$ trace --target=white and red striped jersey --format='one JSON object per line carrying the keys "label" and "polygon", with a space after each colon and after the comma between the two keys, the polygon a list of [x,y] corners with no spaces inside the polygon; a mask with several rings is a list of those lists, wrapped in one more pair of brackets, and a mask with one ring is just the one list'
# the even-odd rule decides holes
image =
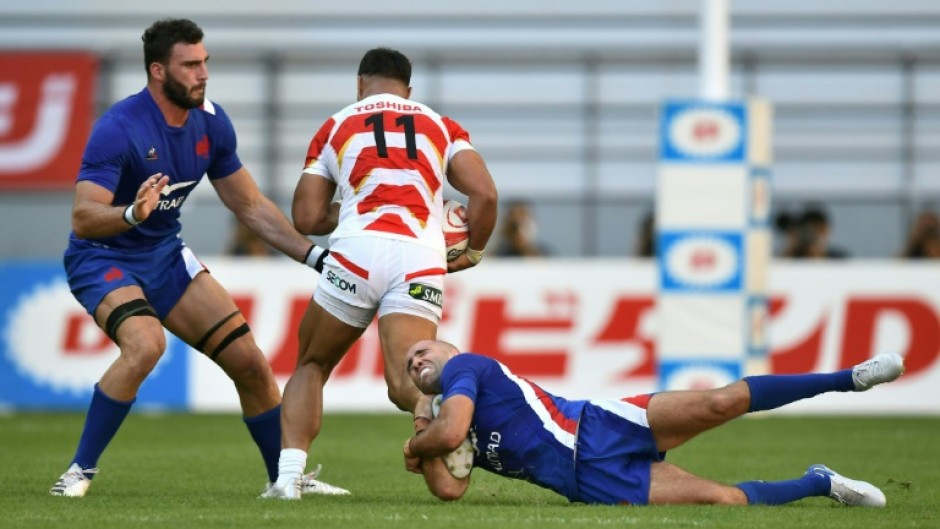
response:
{"label": "white and red striped jersey", "polygon": [[353,103],[335,114],[323,124],[310,143],[303,173],[322,176],[336,183],[342,197],[338,225],[330,237],[331,244],[338,239],[360,236],[376,236],[416,242],[433,248],[444,254],[444,242],[442,229],[442,190],[448,163],[458,151],[473,148],[468,133],[456,122],[440,115],[424,104],[391,94],[377,94]]}

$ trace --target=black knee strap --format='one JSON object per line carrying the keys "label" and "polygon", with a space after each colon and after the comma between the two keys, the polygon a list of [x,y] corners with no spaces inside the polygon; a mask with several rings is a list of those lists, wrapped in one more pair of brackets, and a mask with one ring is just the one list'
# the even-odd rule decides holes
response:
{"label": "black knee strap", "polygon": [[120,305],[113,309],[107,320],[105,332],[117,344],[116,332],[120,325],[128,318],[132,316],[148,316],[158,318],[154,309],[146,300],[138,298]]}
{"label": "black knee strap", "polygon": [[238,314],[239,314],[238,309],[218,322],[204,334],[204,335],[194,346],[195,349],[202,352],[206,352],[203,349],[211,336],[225,323]]}
{"label": "black knee strap", "polygon": [[250,332],[250,329],[247,323],[244,323],[236,328],[225,337],[209,356],[214,362],[217,356],[221,353],[221,351],[234,341],[236,339]]}

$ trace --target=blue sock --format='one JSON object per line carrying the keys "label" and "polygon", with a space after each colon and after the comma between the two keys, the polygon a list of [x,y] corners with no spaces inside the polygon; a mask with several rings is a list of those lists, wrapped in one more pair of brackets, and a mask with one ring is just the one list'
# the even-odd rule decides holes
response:
{"label": "blue sock", "polygon": [[247,417],[243,419],[263,458],[266,467],[270,482],[276,482],[278,475],[278,463],[281,447],[281,433],[280,414],[281,406],[279,405],[272,409],[252,417]]}
{"label": "blue sock", "polygon": [[855,390],[852,378],[852,369],[847,369],[833,373],[817,374],[783,375],[764,375],[747,377],[743,379],[748,385],[750,389],[750,406],[747,412],[770,410],[806,398],[812,397],[823,393],[835,391],[843,392]]}
{"label": "blue sock", "polygon": [[780,505],[808,497],[828,495],[830,488],[830,481],[828,476],[815,473],[809,473],[798,479],[774,482],[754,481],[745,482],[735,485],[744,492],[750,505]]}
{"label": "blue sock", "polygon": [[[95,384],[92,400],[87,414],[83,430],[73,462],[77,464],[83,469],[96,468],[99,458],[115,435],[129,412],[136,399],[128,401],[118,401],[108,396]],[[94,474],[86,474],[87,478],[92,479]]]}

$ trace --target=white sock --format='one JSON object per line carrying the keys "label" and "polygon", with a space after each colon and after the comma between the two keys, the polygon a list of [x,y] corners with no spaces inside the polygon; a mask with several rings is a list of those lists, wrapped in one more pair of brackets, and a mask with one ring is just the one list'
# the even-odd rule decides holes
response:
{"label": "white sock", "polygon": [[294,480],[300,479],[306,466],[307,456],[307,452],[303,450],[286,448],[281,450],[279,460],[278,469],[279,473],[276,485],[283,488],[293,484]]}

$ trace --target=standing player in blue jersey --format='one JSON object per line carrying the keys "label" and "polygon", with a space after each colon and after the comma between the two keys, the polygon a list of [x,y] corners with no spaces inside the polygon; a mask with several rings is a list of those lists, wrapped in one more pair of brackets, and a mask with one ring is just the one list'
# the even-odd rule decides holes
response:
{"label": "standing player in blue jersey", "polygon": [[[575,502],[607,504],[669,504],[778,505],[813,496],[828,496],[844,504],[854,506],[885,507],[885,494],[869,483],[847,478],[822,465],[813,465],[798,479],[777,482],[749,481],[730,486],[696,476],[664,460],[666,453],[705,431],[749,412],[773,409],[798,400],[833,391],[862,391],[897,378],[904,372],[903,358],[893,354],[879,355],[850,369],[824,374],[753,376],[714,390],[665,392],[616,400],[568,400],[548,393],[491,358],[471,353],[460,353],[453,345],[438,341],[420,341],[408,351],[407,371],[424,395],[415,414],[415,436],[407,440],[403,449],[407,470],[423,474],[430,491],[443,500],[459,499],[469,486],[470,476],[460,479],[451,476],[441,457],[455,450],[470,434],[475,450],[473,465],[506,477],[526,480],[556,492]],[[437,417],[431,420],[431,395],[444,395]]]}
{"label": "standing player in blue jersey", "polygon": [[[54,495],[83,497],[97,471],[98,460],[129,412],[139,388],[165,351],[164,327],[218,364],[235,383],[248,431],[261,451],[271,483],[276,479],[280,442],[280,392],[272,372],[234,301],[181,240],[180,208],[205,173],[222,201],[241,222],[278,250],[319,270],[326,252],[296,231],[282,211],[263,195],[236,153],[236,133],[224,110],[205,98],[209,56],[202,42],[203,32],[194,22],[182,19],[158,20],[143,35],[147,87],[114,105],[97,121],[86,147],[76,185],[70,240],[63,259],[69,284],[76,298],[120,349],[120,354],[95,386],[82,435],[71,465],[49,492]],[[307,492],[334,490],[311,477],[303,483]]]}

